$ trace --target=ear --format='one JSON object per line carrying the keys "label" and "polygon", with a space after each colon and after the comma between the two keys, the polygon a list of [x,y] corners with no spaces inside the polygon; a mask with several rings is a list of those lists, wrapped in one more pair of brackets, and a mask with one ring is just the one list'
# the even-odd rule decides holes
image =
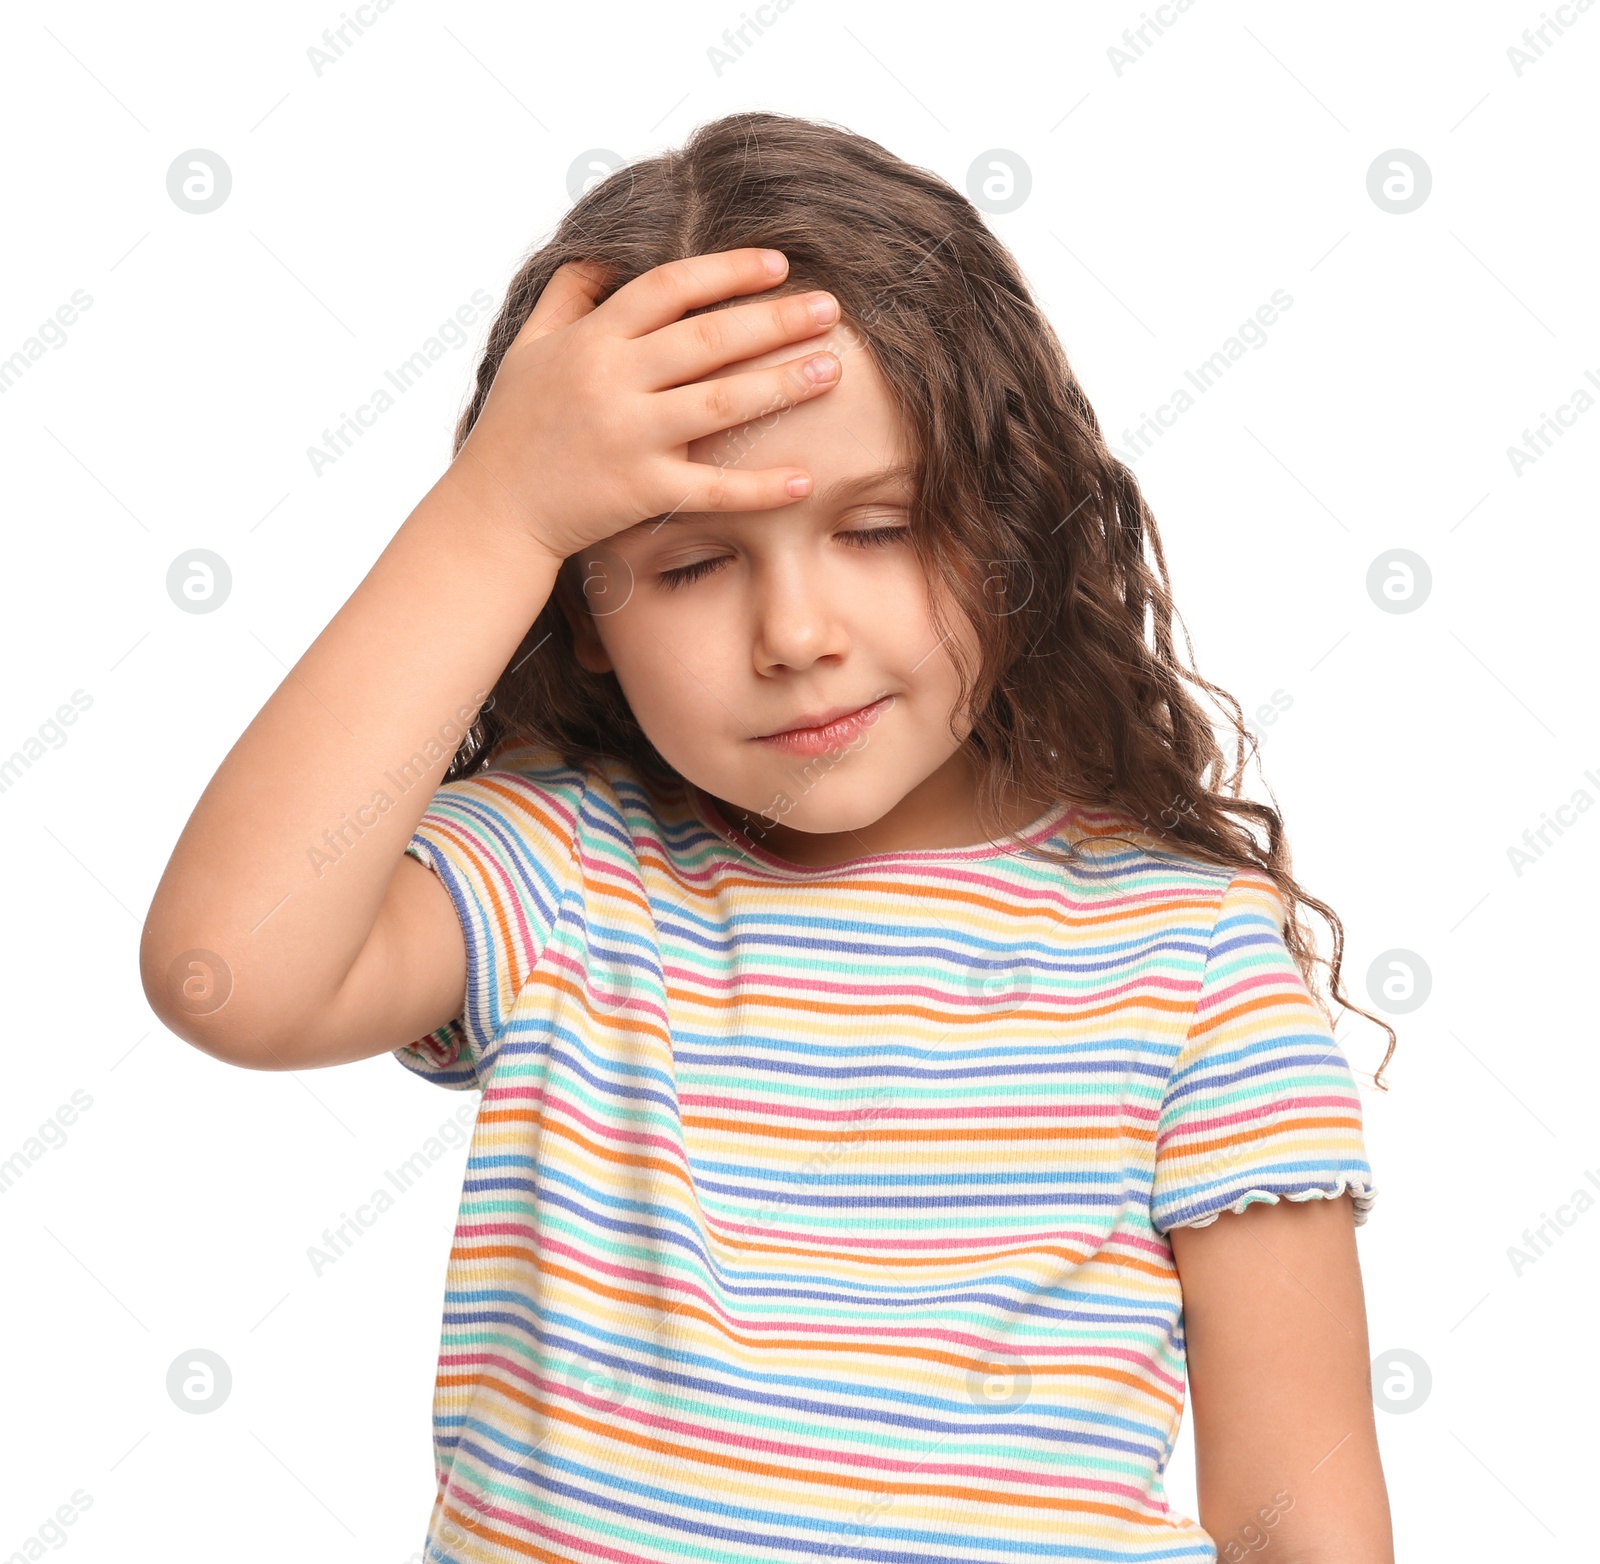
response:
{"label": "ear", "polygon": [[580,590],[582,558],[574,556],[563,563],[555,582],[554,594],[558,607],[571,627],[577,663],[585,671],[598,674],[612,671],[612,665],[596,628],[594,620],[581,596]]}

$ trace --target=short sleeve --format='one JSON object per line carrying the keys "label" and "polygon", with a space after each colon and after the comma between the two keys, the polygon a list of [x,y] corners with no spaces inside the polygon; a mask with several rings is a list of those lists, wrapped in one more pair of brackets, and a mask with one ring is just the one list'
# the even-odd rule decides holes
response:
{"label": "short sleeve", "polygon": [[451,895],[465,937],[467,978],[462,1014],[443,1027],[393,1051],[403,1066],[447,1089],[483,1088],[488,1080],[516,1002],[552,934],[563,898],[575,882],[578,821],[585,789],[585,774],[548,751],[515,751],[515,768],[496,768],[443,784],[435,793],[405,851],[437,874]]}
{"label": "short sleeve", "polygon": [[1334,1198],[1350,1190],[1356,1226],[1364,1224],[1377,1196],[1365,1150],[1361,1105],[1352,1071],[1284,940],[1285,904],[1275,884],[1263,873],[1246,871],[1231,879],[1221,899],[1191,1025],[1167,1081],[1158,1127],[1150,1213],[1156,1231],[1211,1225],[1223,1211],[1240,1212],[1252,1203]]}

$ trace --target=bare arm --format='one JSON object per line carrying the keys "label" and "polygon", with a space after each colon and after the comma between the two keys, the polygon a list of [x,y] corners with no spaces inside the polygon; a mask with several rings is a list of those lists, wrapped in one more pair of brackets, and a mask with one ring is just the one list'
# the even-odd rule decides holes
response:
{"label": "bare arm", "polygon": [[1370,1384],[1370,1353],[1351,1202],[1340,1198],[1250,1205],[1241,1213],[1224,1212],[1210,1227],[1173,1229],[1169,1235],[1183,1288],[1201,1523],[1216,1541],[1221,1564],[1252,1556],[1269,1545],[1277,1564],[1393,1564],[1394,1555],[1387,1493],[1377,1443]]}
{"label": "bare arm", "polygon": [[[347,1062],[418,1037],[457,1015],[465,988],[466,948],[450,899],[432,872],[402,854],[463,735],[552,587],[558,564],[527,535],[499,523],[469,486],[473,466],[453,467],[419,504],[339,613],[312,644],[224,759],[189,819],[154,896],[141,945],[141,972],[148,1000],[170,1029],[210,1054],[267,1069]],[[194,996],[188,1009],[168,980],[175,959]],[[368,941],[388,898],[387,940]],[[340,992],[360,1015],[339,1011]]]}
{"label": "bare arm", "polygon": [[794,467],[736,472],[686,460],[689,441],[830,390],[799,372],[803,360],[691,384],[729,362],[817,334],[806,297],[786,296],[682,320],[686,309],[770,288],[779,280],[753,248],[659,265],[594,305],[604,279],[576,263],[558,269],[498,369],[488,398],[458,458],[403,525],[365,578],[225,757],[190,817],[153,897],[140,948],[141,979],[150,1004],[169,1029],[214,1056],[259,1069],[296,1069],[349,1062],[401,1046],[461,1015],[466,983],[465,940],[446,889],[404,850],[470,723],[552,591],[562,560],[624,527],[673,508],[750,510],[794,503],[788,482],[808,476]]}

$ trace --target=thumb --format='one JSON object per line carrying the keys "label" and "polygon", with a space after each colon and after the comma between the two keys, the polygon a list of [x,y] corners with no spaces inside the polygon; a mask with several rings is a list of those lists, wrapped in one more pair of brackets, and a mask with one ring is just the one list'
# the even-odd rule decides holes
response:
{"label": "thumb", "polygon": [[598,262],[579,260],[565,263],[554,272],[539,298],[532,313],[518,335],[518,341],[551,333],[563,329],[595,310],[597,297],[608,285],[610,280],[605,268]]}

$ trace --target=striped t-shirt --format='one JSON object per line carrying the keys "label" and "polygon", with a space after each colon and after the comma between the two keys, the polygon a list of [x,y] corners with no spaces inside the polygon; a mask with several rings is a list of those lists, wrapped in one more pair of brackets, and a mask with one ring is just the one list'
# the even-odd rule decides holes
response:
{"label": "striped t-shirt", "polygon": [[737,834],[693,785],[653,786],[620,761],[578,770],[549,751],[522,748],[438,790],[407,851],[441,875],[462,920],[469,959],[464,1016],[395,1054],[438,1085],[482,1090],[447,1276],[433,1417],[438,1489],[427,1537],[429,1561],[624,1564],[1036,1564],[1056,1560],[1214,1561],[1217,1546],[1197,1521],[1169,1509],[1162,1480],[1184,1408],[1186,1358],[1180,1283],[1166,1233],[1258,1202],[1352,1195],[1358,1224],[1375,1198],[1354,1077],[1282,940],[1284,906],[1269,877],[1184,859],[1120,815],[1062,804],[1019,835],[1077,847],[1074,868],[1005,845],[888,852],[825,867],[796,866]]}

